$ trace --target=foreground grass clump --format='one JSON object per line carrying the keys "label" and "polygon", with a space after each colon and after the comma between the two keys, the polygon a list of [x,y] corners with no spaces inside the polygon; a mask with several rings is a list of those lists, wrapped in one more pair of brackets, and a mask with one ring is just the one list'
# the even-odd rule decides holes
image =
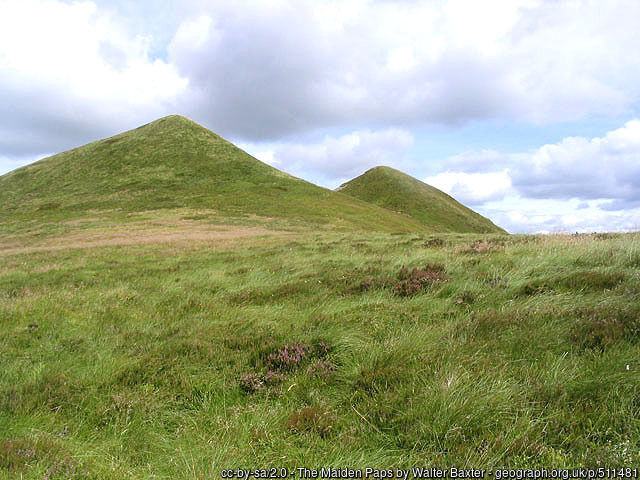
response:
{"label": "foreground grass clump", "polygon": [[620,467],[640,464],[640,238],[637,234],[564,236],[327,234],[288,235],[209,242],[165,243],[48,250],[34,248],[28,252],[0,253],[0,478],[167,478],[215,478],[223,468],[324,466],[360,468],[426,467]]}

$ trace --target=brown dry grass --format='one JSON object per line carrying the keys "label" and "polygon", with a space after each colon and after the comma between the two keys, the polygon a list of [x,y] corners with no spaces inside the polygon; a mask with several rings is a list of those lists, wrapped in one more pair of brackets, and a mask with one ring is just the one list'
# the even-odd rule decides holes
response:
{"label": "brown dry grass", "polygon": [[183,220],[178,222],[159,222],[155,221],[151,224],[141,222],[128,225],[126,229],[121,226],[110,229],[105,228],[71,233],[46,239],[38,243],[26,246],[22,245],[15,241],[0,242],[0,256],[41,251],[50,251],[81,248],[88,248],[108,246],[120,246],[166,244],[187,245],[209,243],[215,244],[224,241],[261,236],[287,235],[292,232],[275,231],[259,227],[247,227],[208,225]]}

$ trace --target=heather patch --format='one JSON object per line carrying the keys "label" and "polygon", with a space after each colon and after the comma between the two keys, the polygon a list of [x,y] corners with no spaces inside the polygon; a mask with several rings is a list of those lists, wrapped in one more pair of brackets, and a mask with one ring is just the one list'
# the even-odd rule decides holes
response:
{"label": "heather patch", "polygon": [[345,289],[345,295],[349,295],[366,292],[373,289],[378,289],[387,287],[393,280],[391,278],[383,277],[379,277],[377,278],[368,278],[362,281],[355,285],[350,286]]}
{"label": "heather patch", "polygon": [[0,472],[4,470],[18,476],[14,478],[23,478],[24,473],[28,475],[32,472],[43,472],[39,478],[46,480],[64,479],[69,480],[93,478],[88,471],[56,442],[46,437],[34,438],[24,438],[10,439],[0,441]]}
{"label": "heather patch", "polygon": [[473,243],[456,248],[455,253],[458,254],[485,254],[499,251],[503,250],[504,246],[504,241],[494,240],[477,240],[473,242]]}
{"label": "heather patch", "polygon": [[624,308],[616,307],[612,308],[600,307],[592,309],[580,309],[576,310],[578,318],[571,331],[571,340],[582,349],[589,349],[603,351],[624,340],[635,343],[640,339],[640,307],[636,305],[630,305]]}
{"label": "heather patch", "polygon": [[239,382],[242,390],[248,393],[252,393],[257,391],[261,389],[265,386],[264,376],[257,373],[248,373],[241,376]]}
{"label": "heather patch", "polygon": [[294,344],[287,344],[268,355],[265,361],[265,365],[268,370],[279,372],[292,372],[298,369],[303,361],[309,358],[313,351],[313,347],[303,343],[298,343]]}
{"label": "heather patch", "polygon": [[429,248],[440,248],[448,244],[448,242],[444,242],[446,241],[441,238],[437,237],[431,237],[433,238],[428,238],[423,244],[424,247]]}
{"label": "heather patch", "polygon": [[433,263],[435,264],[427,264],[424,269],[414,268],[410,270],[404,266],[398,274],[398,280],[393,288],[393,292],[397,295],[403,297],[412,296],[425,290],[434,284],[444,282],[448,280],[445,268],[443,264]]}
{"label": "heather patch", "polygon": [[355,285],[348,287],[345,292],[346,295],[365,292],[372,289],[381,288],[391,288],[394,294],[401,297],[406,297],[414,295],[428,289],[433,284],[449,281],[444,264],[431,263],[422,268],[414,268],[410,270],[404,265],[395,277],[389,276],[382,276],[375,278],[368,278]]}
{"label": "heather patch", "polygon": [[255,364],[257,371],[242,375],[239,382],[242,390],[249,394],[280,383],[296,373],[307,365],[306,373],[311,376],[327,378],[335,369],[335,365],[326,358],[331,351],[331,347],[326,342],[320,341],[314,344],[299,343],[286,344],[261,354]]}
{"label": "heather patch", "polygon": [[336,368],[334,364],[329,360],[314,361],[307,369],[307,374],[317,377],[328,378],[331,374]]}

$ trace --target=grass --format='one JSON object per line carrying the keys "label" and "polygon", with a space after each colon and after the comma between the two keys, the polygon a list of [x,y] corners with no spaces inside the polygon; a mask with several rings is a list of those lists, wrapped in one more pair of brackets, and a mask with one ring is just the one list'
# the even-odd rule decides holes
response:
{"label": "grass", "polygon": [[389,167],[376,167],[369,170],[362,175],[342,185],[338,190],[343,193],[405,215],[441,232],[486,233],[506,233],[494,224],[489,220],[461,204],[447,194],[404,173]]}
{"label": "grass", "polygon": [[[215,478],[222,468],[325,466],[360,468],[455,466],[459,468],[619,466],[639,465],[640,439],[640,237],[636,234],[615,235],[525,236],[450,234],[445,235],[323,232],[241,238],[222,242],[173,242],[4,253],[0,260],[0,478]],[[417,272],[439,272],[434,281],[421,282],[409,294],[396,286]],[[36,246],[43,239],[23,232],[14,234]],[[75,224],[77,236],[88,232]]]}
{"label": "grass", "polygon": [[0,234],[28,233],[32,228],[56,230],[71,220],[119,225],[131,221],[131,217],[153,211],[182,212],[186,219],[210,220],[213,224],[232,221],[255,225],[257,220],[274,228],[281,228],[283,221],[288,228],[376,231],[421,232],[430,228],[413,219],[340,193],[322,188],[286,174],[259,161],[205,128],[183,117],[169,116],[127,132],[49,157],[0,177]]}

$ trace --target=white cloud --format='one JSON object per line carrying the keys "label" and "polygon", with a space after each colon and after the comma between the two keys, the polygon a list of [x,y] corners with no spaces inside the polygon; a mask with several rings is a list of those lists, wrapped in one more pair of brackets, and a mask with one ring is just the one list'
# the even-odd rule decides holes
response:
{"label": "white cloud", "polygon": [[175,55],[170,49],[177,49],[186,46],[197,49],[203,46],[211,37],[214,33],[211,28],[212,24],[212,18],[206,14],[197,18],[187,20],[181,23],[171,43],[169,53]]}
{"label": "white cloud", "polygon": [[541,200],[510,197],[502,201],[489,203],[477,209],[482,214],[491,218],[493,222],[512,233],[568,233],[579,232],[583,233],[609,231],[623,232],[628,231],[637,231],[640,227],[640,208],[617,212],[604,212],[596,207],[580,208],[577,201]]}
{"label": "white cloud", "polygon": [[526,161],[521,161],[510,170],[514,187],[525,196],[536,198],[557,198],[561,199],[576,198],[585,200],[596,199],[614,199],[623,202],[640,201],[640,120],[635,119],[628,122],[622,127],[608,133],[603,137],[592,138],[574,137],[567,138],[556,144],[545,145],[532,153]]}
{"label": "white cloud", "polygon": [[601,3],[588,2],[494,1],[476,3],[454,0],[446,2],[404,2],[401,9],[394,2],[368,1],[318,1],[302,0],[296,2],[254,3],[210,2],[194,11],[213,18],[211,41],[186,42],[179,34],[169,48],[171,61],[194,83],[192,107],[211,123],[234,135],[257,139],[274,138],[292,132],[331,125],[362,124],[412,125],[420,123],[459,124],[467,121],[494,118],[540,123],[577,120],[595,114],[621,114],[629,111],[640,98],[640,63],[629,61],[629,45],[640,44],[640,34],[633,19],[640,17],[640,4],[632,0]]}
{"label": "white cloud", "polygon": [[493,200],[498,200],[503,198],[511,192],[511,180],[507,172],[503,171],[504,172],[484,173],[445,172],[437,175],[426,178],[424,182],[442,190],[446,192],[464,204],[473,205],[481,204]]}
{"label": "white cloud", "polygon": [[315,175],[317,182],[333,187],[362,173],[366,170],[379,165],[398,166],[413,143],[413,137],[409,132],[398,129],[387,129],[382,131],[359,130],[340,136],[325,136],[321,141],[313,143],[293,143],[272,145],[270,150],[264,150],[264,145],[240,144],[242,148],[257,158],[297,176],[308,178]]}
{"label": "white cloud", "polygon": [[188,80],[180,76],[171,64],[148,57],[149,39],[126,31],[117,19],[103,13],[91,2],[75,2],[70,4],[53,0],[7,0],[0,3],[0,152],[16,155],[73,146],[73,140],[104,132],[114,133],[108,126],[134,125],[148,121],[148,115],[160,115],[171,109],[174,101],[187,88]]}
{"label": "white cloud", "polygon": [[[78,139],[118,131],[169,113],[183,113],[224,135],[249,141],[281,140],[285,135],[331,127],[362,129],[406,128],[425,123],[451,125],[494,119],[522,122],[559,122],[601,115],[628,113],[640,100],[640,62],[630,61],[630,46],[640,44],[640,32],[635,23],[640,14],[640,4],[634,0],[555,2],[536,0],[493,0],[479,3],[457,0],[442,2],[396,2],[364,0],[237,2],[190,0],[176,4],[100,0],[68,3],[60,0],[5,0],[0,6],[0,112],[5,120],[0,126],[5,141],[0,144],[0,151],[6,154],[27,153],[75,143]],[[27,132],[34,132],[43,145],[34,145]]]}
{"label": "white cloud", "polygon": [[[555,144],[546,144],[530,152],[507,154],[494,151],[467,152],[448,158],[444,166],[449,172],[442,180],[455,178],[487,180],[484,191],[489,192],[491,187],[490,175],[507,175],[514,190],[524,197],[543,199],[554,198],[558,199],[609,200],[608,202],[600,202],[600,207],[610,209],[623,208],[628,204],[640,203],[640,120],[632,119],[620,128],[607,133],[602,137],[587,138],[583,137],[568,137]],[[452,188],[445,183],[445,188]]]}
{"label": "white cloud", "polygon": [[592,231],[603,230],[627,230],[640,228],[640,120],[632,119],[620,128],[595,138],[569,137],[557,143],[544,145],[530,152],[507,154],[494,151],[466,152],[449,158],[445,163],[446,172],[427,178],[426,182],[442,189],[464,203],[479,206],[497,223],[513,231],[534,231],[541,228],[546,231],[563,230]]}

